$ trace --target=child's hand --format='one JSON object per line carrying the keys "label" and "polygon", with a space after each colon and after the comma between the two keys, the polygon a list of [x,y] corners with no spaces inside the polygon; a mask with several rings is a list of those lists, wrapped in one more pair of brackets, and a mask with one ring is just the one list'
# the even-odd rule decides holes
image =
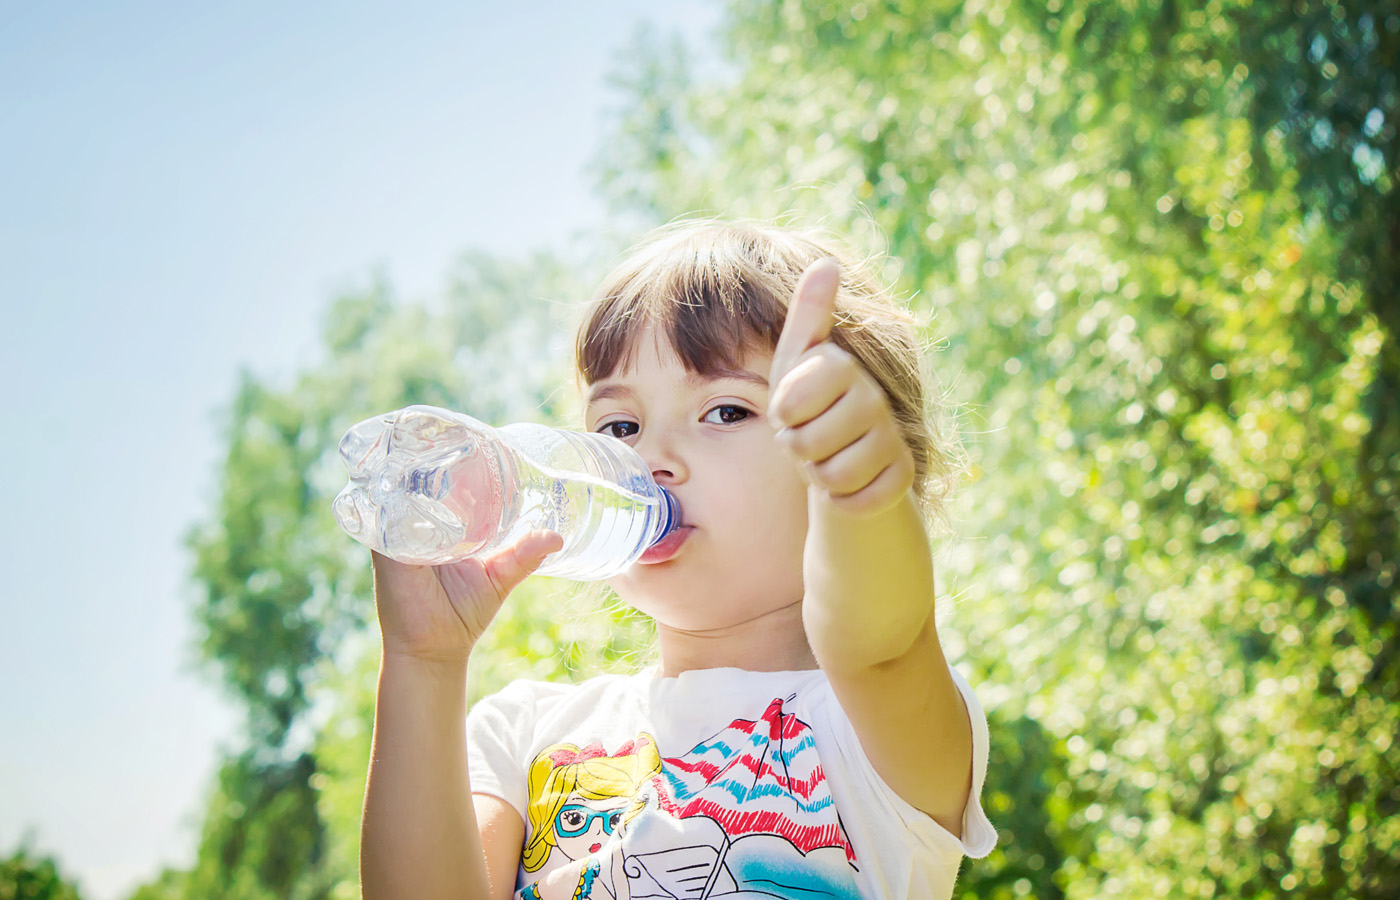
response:
{"label": "child's hand", "polygon": [[401,655],[434,662],[464,661],[512,589],[543,562],[545,556],[562,548],[563,538],[551,531],[536,531],[485,558],[473,558],[456,563],[433,567],[402,564],[375,552],[373,556],[376,606],[386,655]]}
{"label": "child's hand", "polygon": [[825,492],[836,507],[856,515],[873,515],[893,507],[907,495],[913,483],[914,462],[879,384],[851,355],[828,340],[833,323],[840,269],[833,259],[820,259],[807,268],[796,287],[773,359],[769,380],[772,389],[768,415],[778,429],[777,440],[799,460],[809,485]]}

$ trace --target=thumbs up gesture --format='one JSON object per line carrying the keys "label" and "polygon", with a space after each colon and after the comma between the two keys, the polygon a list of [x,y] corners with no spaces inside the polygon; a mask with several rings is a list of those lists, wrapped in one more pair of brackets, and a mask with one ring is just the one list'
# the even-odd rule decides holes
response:
{"label": "thumbs up gesture", "polygon": [[840,510],[858,516],[873,516],[899,504],[908,494],[914,479],[913,457],[902,437],[885,395],[875,379],[851,355],[830,340],[841,270],[834,260],[822,258],[805,269],[794,292],[772,362],[769,379],[772,388],[768,416],[778,429],[776,438],[799,462],[810,488]]}

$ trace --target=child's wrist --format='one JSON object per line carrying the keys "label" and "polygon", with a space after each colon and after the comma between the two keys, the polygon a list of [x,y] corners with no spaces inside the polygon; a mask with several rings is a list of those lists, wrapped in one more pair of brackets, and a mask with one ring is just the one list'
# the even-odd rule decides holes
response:
{"label": "child's wrist", "polygon": [[402,671],[426,678],[441,678],[455,680],[464,677],[467,668],[472,647],[456,648],[451,650],[435,649],[429,651],[398,646],[385,641],[381,657],[381,668]]}

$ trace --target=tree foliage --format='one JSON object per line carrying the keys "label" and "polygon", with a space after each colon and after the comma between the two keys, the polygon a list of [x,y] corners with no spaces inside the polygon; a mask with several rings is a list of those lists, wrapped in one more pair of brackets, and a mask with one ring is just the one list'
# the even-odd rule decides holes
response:
{"label": "tree foliage", "polygon": [[1136,3],[892,0],[846,5],[788,0],[732,4],[725,39],[731,76],[674,88],[686,75],[656,56],[634,66],[632,80],[675,97],[659,122],[647,102],[624,104],[614,158],[660,160],[648,169],[605,168],[620,204],[660,221],[691,210],[821,219],[895,258],[899,286],[933,319],[945,346],[937,362],[965,410],[962,429],[974,465],[944,574],[944,631],[976,674],[993,719],[994,758],[985,800],[1004,837],[994,856],[965,872],[964,896],[1388,896],[1400,879],[1396,775],[1397,476],[1400,472],[1397,151],[1400,15],[1384,2]]}
{"label": "tree foliage", "polygon": [[[599,170],[621,220],[655,222],[694,212],[819,220],[892,257],[888,274],[925,317],[971,463],[941,570],[940,631],[990,713],[994,746],[984,801],[1003,838],[990,859],[965,865],[962,897],[1386,897],[1400,879],[1400,800],[1393,743],[1400,720],[1396,636],[1400,493],[1400,157],[1400,14],[1380,0],[1093,2],[1089,0],[750,0],[730,4],[718,70],[698,76],[684,45],[644,38],[618,74],[621,102]],[[210,797],[197,865],[147,884],[132,899],[354,897],[357,825],[369,744],[376,653],[367,554],[334,527],[328,502],[345,480],[334,444],[360,418],[417,401],[456,407],[491,422],[571,419],[558,301],[579,297],[602,250],[586,264],[466,258],[441,304],[401,304],[382,283],[337,299],[325,321],[325,355],[286,387],[246,376],[229,410],[227,455],[212,516],[191,535],[205,654],[248,713],[247,743],[231,749]],[[575,678],[635,653],[645,627],[629,617],[556,614],[570,587],[528,581],[496,623],[472,670],[476,695],[516,676]]]}
{"label": "tree foliage", "polygon": [[[325,359],[311,362],[291,386],[279,386],[246,374],[228,413],[228,447],[215,511],[189,538],[202,597],[194,612],[203,633],[203,653],[248,715],[244,744],[230,749],[208,800],[196,864],[190,871],[169,871],[139,890],[132,900],[178,900],[217,896],[239,900],[357,897],[358,822],[368,757],[377,648],[368,552],[345,536],[330,516],[330,502],[347,479],[336,450],[339,438],[352,423],[415,402],[465,410],[485,422],[566,421],[572,416],[567,374],[566,321],[585,268],[542,254],[515,263],[469,253],[453,273],[444,297],[433,303],[400,303],[382,281],[335,299],[324,321]],[[634,618],[561,596],[569,587],[546,579],[518,590],[473,657],[472,695],[496,689],[513,677],[574,678],[628,658],[646,627]]]}
{"label": "tree foliage", "polygon": [[0,900],[81,900],[76,886],[64,879],[53,858],[36,856],[31,849],[21,846],[8,859],[0,859]]}

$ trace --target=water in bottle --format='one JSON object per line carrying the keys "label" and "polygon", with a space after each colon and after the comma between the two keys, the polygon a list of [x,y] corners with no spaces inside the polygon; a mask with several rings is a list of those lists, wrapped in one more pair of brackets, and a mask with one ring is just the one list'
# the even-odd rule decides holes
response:
{"label": "water in bottle", "polygon": [[610,436],[566,431],[530,423],[493,428],[465,415],[430,406],[414,406],[360,422],[348,431],[338,447],[351,479],[332,505],[337,522],[357,541],[404,563],[437,565],[491,552],[534,530],[552,530],[564,537],[564,548],[546,558],[537,573],[585,580],[603,579],[624,570],[680,523],[675,498],[654,482],[645,463],[628,444]]}

